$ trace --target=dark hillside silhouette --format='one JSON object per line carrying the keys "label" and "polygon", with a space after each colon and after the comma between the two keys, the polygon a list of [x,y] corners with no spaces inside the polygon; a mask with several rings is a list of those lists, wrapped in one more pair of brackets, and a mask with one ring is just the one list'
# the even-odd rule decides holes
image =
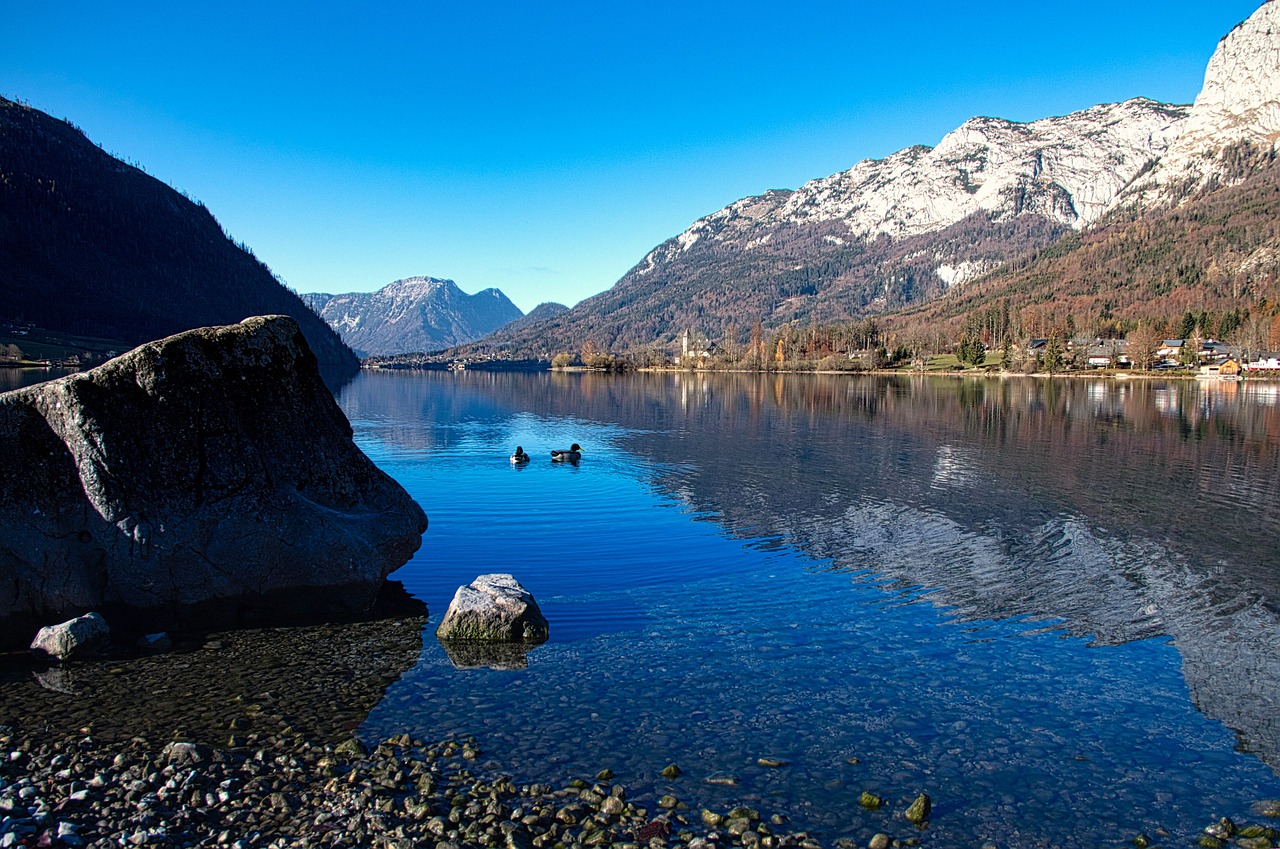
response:
{"label": "dark hillside silhouette", "polygon": [[114,339],[131,346],[200,326],[236,323],[251,315],[286,314],[299,324],[324,373],[335,377],[354,373],[359,362],[337,335],[247,249],[231,241],[208,210],[160,181],[102,151],[74,127],[33,108],[0,98],[0,322],[15,322],[63,333]]}

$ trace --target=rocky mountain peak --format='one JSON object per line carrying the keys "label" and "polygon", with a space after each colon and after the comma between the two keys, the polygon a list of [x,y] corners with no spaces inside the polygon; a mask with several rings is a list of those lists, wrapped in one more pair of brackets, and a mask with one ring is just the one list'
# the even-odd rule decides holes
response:
{"label": "rocky mountain peak", "polygon": [[1028,212],[1073,229],[1083,228],[1107,212],[1125,187],[1172,146],[1190,109],[1137,98],[1121,103],[1101,105],[1068,115],[1023,123],[985,116],[972,118],[944,137],[936,147],[913,146],[879,160],[863,160],[847,171],[809,182],[795,191],[777,190],[742,199],[696,222],[683,233],[651,252],[636,271],[642,275],[690,250],[700,240],[709,239],[749,250],[769,244],[774,228],[784,225],[810,226],[833,222],[843,225],[844,235],[827,235],[827,240],[874,238],[882,234],[898,240],[940,231],[976,214],[986,214],[998,222]]}
{"label": "rocky mountain peak", "polygon": [[1183,131],[1182,139],[1192,143],[1201,138],[1219,143],[1244,139],[1275,144],[1280,138],[1280,1],[1268,0],[1248,19],[1240,24],[1221,40],[1207,67],[1204,84]]}
{"label": "rocky mountain peak", "polygon": [[1135,175],[1166,150],[1177,136],[1177,128],[1187,109],[1139,98],[1116,104],[1106,104],[1064,116],[1023,123],[988,117],[972,118],[943,138],[935,148],[912,147],[882,160],[865,160],[850,170],[806,184],[789,199],[784,212],[800,220],[842,220],[853,235],[867,237],[883,234],[899,239],[939,230],[981,211],[998,220],[1030,211],[1077,229],[1097,219]]}
{"label": "rocky mountain peak", "polygon": [[1133,193],[1143,206],[1158,206],[1182,200],[1211,185],[1237,182],[1244,173],[1225,162],[1224,152],[1244,142],[1268,151],[1280,140],[1280,1],[1267,0],[1252,16],[1232,30],[1220,42],[1207,67],[1204,84],[1177,138],[1148,180],[1135,187]]}
{"label": "rocky mountain peak", "polygon": [[456,289],[456,284],[450,280],[424,276],[415,276],[394,281],[381,290],[388,295],[398,295],[417,296],[430,295],[441,290]]}
{"label": "rocky mountain peak", "polygon": [[497,288],[489,288],[470,296],[450,280],[422,275],[397,280],[375,292],[359,292],[336,295],[320,294],[305,296],[308,304],[361,355],[391,355],[409,352],[435,350],[479,339],[504,325],[522,317],[523,313]]}

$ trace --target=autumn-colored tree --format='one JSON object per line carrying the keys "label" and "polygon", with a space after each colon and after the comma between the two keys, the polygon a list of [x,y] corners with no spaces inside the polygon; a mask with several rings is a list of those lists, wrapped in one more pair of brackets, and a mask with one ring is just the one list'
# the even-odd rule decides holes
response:
{"label": "autumn-colored tree", "polygon": [[1153,323],[1149,321],[1144,321],[1128,334],[1129,354],[1131,360],[1138,369],[1149,369],[1154,363],[1162,341],[1162,335]]}
{"label": "autumn-colored tree", "polygon": [[763,368],[765,357],[765,348],[763,327],[761,321],[757,319],[751,328],[748,357],[750,366],[754,369],[759,370]]}
{"label": "autumn-colored tree", "polygon": [[1272,321],[1270,316],[1265,316],[1260,311],[1249,314],[1228,340],[1241,348],[1245,362],[1253,361],[1259,354],[1268,349],[1268,344]]}

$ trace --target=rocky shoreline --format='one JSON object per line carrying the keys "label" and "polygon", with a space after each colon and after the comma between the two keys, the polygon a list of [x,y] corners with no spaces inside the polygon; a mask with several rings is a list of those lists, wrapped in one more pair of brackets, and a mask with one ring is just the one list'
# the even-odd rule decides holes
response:
{"label": "rocky shoreline", "polygon": [[[271,847],[328,847],[566,849],[590,847],[704,849],[739,846],[748,849],[824,849],[820,836],[789,829],[787,818],[742,805],[720,812],[665,794],[651,810],[630,800],[627,788],[606,769],[591,778],[572,779],[562,786],[517,783],[483,752],[475,737],[455,737],[432,743],[403,736],[386,740],[370,751],[353,738],[335,746],[275,739],[222,750],[188,742],[163,743],[140,737],[111,743],[86,734],[59,739],[11,726],[0,726],[0,847]],[[1205,849],[1270,849],[1280,837],[1280,830],[1258,824],[1241,826],[1225,819],[1210,823],[1194,842]],[[910,822],[920,810],[919,798],[909,809],[892,811],[895,833],[878,832],[864,842],[842,837],[829,845],[839,849],[928,846],[927,802],[923,824]],[[1132,836],[1130,846],[1186,845],[1169,834]],[[1259,816],[1280,816],[1280,802],[1259,804]],[[974,841],[973,848],[994,849],[999,843]]]}
{"label": "rocky shoreline", "polygon": [[[837,832],[817,831],[793,808],[794,823],[744,788],[726,795],[735,779],[717,773],[702,780],[672,764],[655,781],[604,762],[581,775],[554,765],[512,776],[501,741],[460,735],[427,742],[401,734],[369,748],[353,736],[422,653],[426,608],[402,592],[384,592],[382,615],[372,620],[194,635],[162,653],[118,647],[101,658],[56,665],[25,654],[0,656],[0,849],[20,847],[335,847],[553,849],[730,849],[884,849],[908,847],[1015,849],[1025,844],[1017,834],[975,834],[972,840],[941,839],[948,801],[936,798],[933,812],[916,797],[865,793],[843,813],[847,824]],[[1253,826],[1212,819],[1208,799],[1203,833],[1173,835],[1163,831],[1117,834],[1113,846],[1273,849],[1280,836],[1268,823],[1280,815],[1280,802],[1259,803]],[[787,763],[762,757],[759,767],[785,770]],[[1148,821],[1150,812],[1135,812],[1135,821]]]}
{"label": "rocky shoreline", "polygon": [[[820,849],[819,841],[805,832],[789,832],[781,815],[765,820],[759,811],[742,805],[727,811],[696,810],[672,796],[664,796],[653,811],[635,804],[606,769],[590,780],[576,779],[559,788],[544,784],[518,785],[484,757],[474,737],[428,743],[405,736],[388,740],[369,752],[353,738],[333,748],[308,742],[218,749],[182,742],[162,744],[139,737],[109,745],[89,735],[53,741],[12,727],[0,727],[0,846],[336,847],[369,846],[506,847],[510,849],[559,849],[563,847],[718,846]],[[917,836],[892,841],[885,835],[881,845],[910,846],[921,842]],[[904,834],[914,828],[904,820]]]}

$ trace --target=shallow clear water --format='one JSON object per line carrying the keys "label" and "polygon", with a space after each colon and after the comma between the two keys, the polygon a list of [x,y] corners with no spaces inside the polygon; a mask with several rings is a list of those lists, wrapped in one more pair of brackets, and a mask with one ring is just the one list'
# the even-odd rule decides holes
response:
{"label": "shallow clear water", "polygon": [[[829,838],[910,832],[899,813],[913,795],[928,791],[936,805],[927,840],[938,845],[1095,846],[1165,829],[1183,840],[1223,814],[1247,820],[1251,802],[1280,795],[1279,704],[1280,394],[1274,385],[831,377],[493,374],[363,373],[339,395],[361,446],[425,507],[431,523],[420,552],[395,576],[432,611],[419,662],[390,687],[361,729],[364,735],[474,733],[496,761],[525,781],[588,777],[607,766],[643,802],[667,791],[698,805],[753,801]],[[527,669],[458,668],[431,634],[455,589],[485,572],[511,572],[536,596],[551,625],[551,640],[527,654]],[[547,452],[575,441],[585,446],[579,466],[552,464]],[[867,814],[856,803],[864,789],[886,797],[888,809]],[[514,469],[506,457],[520,443],[535,459]],[[686,773],[672,782],[658,775],[672,761]],[[782,769],[758,766],[761,756],[788,761]]]}

